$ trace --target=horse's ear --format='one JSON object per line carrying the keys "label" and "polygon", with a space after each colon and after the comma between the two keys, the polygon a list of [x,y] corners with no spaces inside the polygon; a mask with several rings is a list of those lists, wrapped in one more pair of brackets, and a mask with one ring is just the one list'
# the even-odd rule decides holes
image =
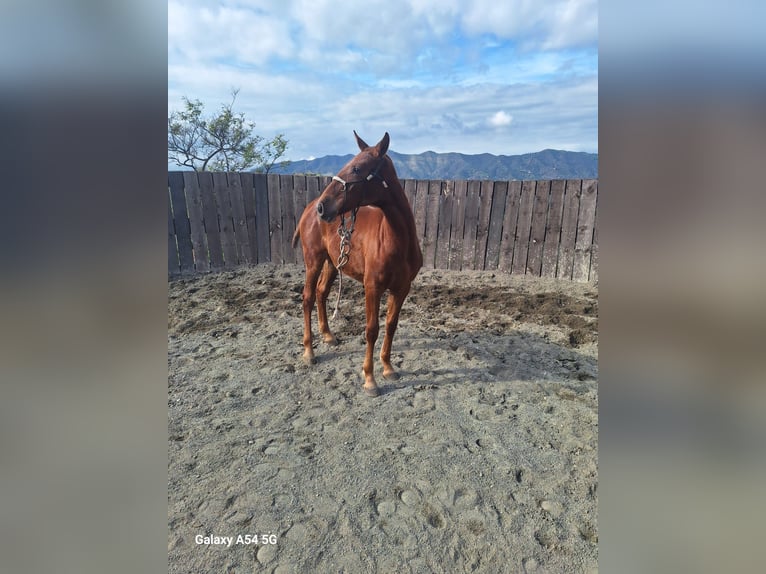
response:
{"label": "horse's ear", "polygon": [[383,157],[386,153],[390,142],[390,138],[388,132],[386,132],[381,140],[376,146],[378,153],[379,157]]}
{"label": "horse's ear", "polygon": [[367,143],[359,137],[355,130],[354,129],[354,134],[358,145],[361,151],[362,150],[363,151],[369,147]]}

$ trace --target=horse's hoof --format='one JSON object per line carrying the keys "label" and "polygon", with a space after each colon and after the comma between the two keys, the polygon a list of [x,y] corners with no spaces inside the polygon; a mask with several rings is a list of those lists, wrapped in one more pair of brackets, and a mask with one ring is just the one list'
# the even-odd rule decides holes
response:
{"label": "horse's hoof", "polygon": [[399,373],[395,371],[393,371],[387,374],[384,371],[383,375],[384,379],[391,381],[395,381],[399,379],[400,377]]}
{"label": "horse's hoof", "polygon": [[377,397],[380,395],[380,391],[378,387],[374,387],[363,387],[365,394],[371,397]]}
{"label": "horse's hoof", "polygon": [[324,343],[328,345],[329,346],[336,346],[339,344],[337,339],[334,334],[330,333],[332,332],[326,332],[328,333],[323,333],[322,336]]}
{"label": "horse's hoof", "polygon": [[309,366],[316,364],[317,361],[315,356],[305,356],[304,354],[303,359],[304,363]]}

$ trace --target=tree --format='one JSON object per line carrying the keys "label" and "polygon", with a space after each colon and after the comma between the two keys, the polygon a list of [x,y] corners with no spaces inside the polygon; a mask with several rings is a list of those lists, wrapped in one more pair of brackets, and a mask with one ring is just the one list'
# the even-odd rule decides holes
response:
{"label": "tree", "polygon": [[[234,113],[233,108],[239,90],[233,90],[231,103],[222,106],[219,114],[207,117],[203,116],[204,107],[201,101],[183,97],[184,109],[170,113],[168,120],[168,161],[183,167],[190,167],[196,171],[242,171],[253,167],[259,172],[268,173],[287,149],[288,142],[281,133],[268,141],[253,132],[255,124],[246,120],[243,113]],[[284,161],[279,165],[286,165],[290,162]]]}

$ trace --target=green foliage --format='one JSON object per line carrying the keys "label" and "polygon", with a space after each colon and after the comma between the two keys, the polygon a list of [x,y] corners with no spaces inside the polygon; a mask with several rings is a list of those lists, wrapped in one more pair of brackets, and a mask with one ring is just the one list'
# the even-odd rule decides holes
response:
{"label": "green foliage", "polygon": [[[198,100],[191,100],[184,97],[184,110],[170,113],[168,120],[168,160],[182,167],[190,167],[196,171],[242,171],[253,168],[262,173],[268,173],[287,150],[288,142],[281,133],[271,140],[265,141],[263,137],[253,133],[255,124],[247,120],[243,113],[234,113],[233,106],[239,90],[233,90],[231,104],[222,105],[219,113],[208,117],[204,116],[204,105]],[[279,166],[284,167],[290,162],[282,161]]]}
{"label": "green foliage", "polygon": [[[279,134],[271,140],[265,143],[262,149],[262,156],[263,160],[255,171],[259,173],[269,173],[279,158],[283,156],[288,146],[288,141],[284,138],[283,134]],[[290,161],[281,161],[278,166],[283,169],[289,165]]]}

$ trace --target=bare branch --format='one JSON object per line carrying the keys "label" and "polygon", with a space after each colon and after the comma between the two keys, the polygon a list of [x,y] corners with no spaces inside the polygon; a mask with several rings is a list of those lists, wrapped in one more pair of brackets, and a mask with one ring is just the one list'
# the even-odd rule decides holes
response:
{"label": "bare branch", "polygon": [[183,97],[184,110],[172,112],[168,118],[168,160],[181,166],[203,171],[209,168],[214,170],[241,171],[254,167],[258,170],[268,173],[286,150],[288,142],[281,133],[269,141],[254,133],[255,124],[247,120],[243,113],[234,113],[233,108],[240,89],[231,89],[231,103],[222,105],[218,114],[207,117],[203,116],[203,103]]}

